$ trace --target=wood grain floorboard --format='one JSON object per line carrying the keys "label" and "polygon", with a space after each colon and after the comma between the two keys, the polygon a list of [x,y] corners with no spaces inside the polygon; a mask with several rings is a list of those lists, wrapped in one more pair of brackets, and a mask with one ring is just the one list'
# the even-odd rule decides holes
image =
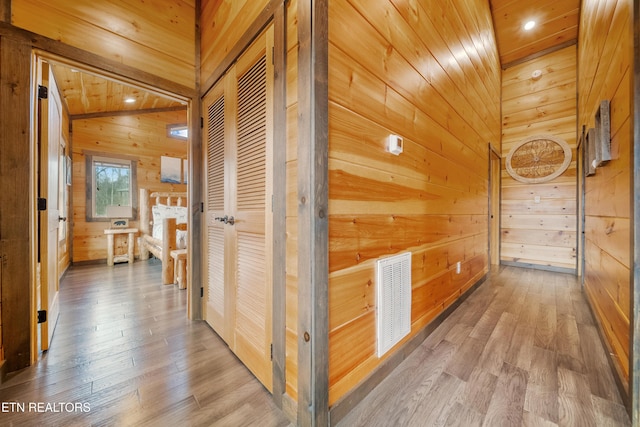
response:
{"label": "wood grain floorboard", "polygon": [[526,426],[530,427],[591,426],[628,427],[630,422],[617,390],[603,347],[577,278],[573,275],[502,266],[488,275],[488,279],[427,337],[421,346],[340,421],[333,423],[339,427],[401,426],[418,427],[445,426]]}
{"label": "wood grain floorboard", "polygon": [[527,389],[528,376],[527,372],[510,364],[504,363],[486,415],[482,426],[518,426],[522,424],[522,420],[526,389]]}
{"label": "wood grain floorboard", "polygon": [[270,394],[230,351],[225,343],[203,321],[189,321],[186,317],[187,292],[174,287],[160,285],[161,264],[151,261],[117,265],[113,267],[99,266],[72,267],[61,282],[60,297],[60,314],[50,350],[41,354],[35,365],[11,375],[0,387],[0,401],[28,404],[32,402],[63,402],[84,404],[89,410],[66,410],[55,412],[16,411],[0,414],[0,426],[200,426],[223,425],[287,426],[291,423],[274,404]]}

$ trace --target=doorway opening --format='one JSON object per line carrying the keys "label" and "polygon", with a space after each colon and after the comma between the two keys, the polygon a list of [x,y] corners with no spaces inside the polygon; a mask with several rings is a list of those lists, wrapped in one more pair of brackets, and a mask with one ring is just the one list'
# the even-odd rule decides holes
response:
{"label": "doorway opening", "polygon": [[[57,300],[60,278],[71,264],[99,264],[114,258],[112,253],[124,250],[134,256],[115,259],[131,261],[139,251],[139,188],[145,188],[150,191],[187,192],[190,163],[189,154],[193,136],[175,135],[168,130],[177,126],[190,130],[192,99],[74,61],[44,52],[34,51],[31,62],[36,73],[31,85],[34,98],[32,114],[32,173],[35,199],[32,226],[34,240],[32,244],[32,265],[33,277],[31,306],[39,321],[31,326],[32,362],[49,347],[58,317]],[[186,241],[190,240],[189,213],[186,217]],[[193,290],[188,286],[185,292],[189,301]],[[105,231],[117,231],[117,238],[112,241],[113,234]],[[127,233],[121,233],[116,227],[123,227]]]}

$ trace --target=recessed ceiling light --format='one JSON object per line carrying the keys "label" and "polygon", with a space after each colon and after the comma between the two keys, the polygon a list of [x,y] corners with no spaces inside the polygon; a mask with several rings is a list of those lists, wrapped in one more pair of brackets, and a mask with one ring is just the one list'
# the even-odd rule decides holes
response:
{"label": "recessed ceiling light", "polygon": [[536,22],[532,20],[530,20],[524,24],[524,30],[528,31],[534,28],[536,24]]}
{"label": "recessed ceiling light", "polygon": [[125,98],[125,103],[135,103],[137,99],[129,97],[131,98]]}

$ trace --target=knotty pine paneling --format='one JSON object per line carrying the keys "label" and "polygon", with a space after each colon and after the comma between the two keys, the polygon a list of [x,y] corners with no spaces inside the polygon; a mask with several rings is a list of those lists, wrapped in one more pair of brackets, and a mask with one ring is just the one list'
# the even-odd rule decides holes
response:
{"label": "knotty pine paneling", "polygon": [[236,45],[252,23],[257,19],[261,11],[268,5],[270,0],[203,0],[201,6],[201,82],[206,82],[216,69],[223,61],[232,48]]}
{"label": "knotty pine paneling", "polygon": [[[572,270],[576,269],[577,221],[576,178],[576,46],[571,46],[504,70],[502,78],[502,132],[503,164],[501,209],[502,213],[501,236],[501,260],[543,267],[562,268]],[[527,184],[516,181],[506,172],[504,160],[513,146],[525,139],[539,134],[549,134],[564,139],[572,149],[572,162],[566,172],[551,182],[536,184]],[[542,70],[542,77],[534,81],[531,76],[534,70]]]}
{"label": "knotty pine paneling", "polygon": [[76,0],[71,2],[64,0],[13,0],[11,4],[12,10],[12,24],[16,26],[138,69],[143,70],[163,78],[190,88],[195,88],[195,21],[196,13],[194,0],[154,0],[148,1],[138,0],[132,1],[124,0],[106,1]]}
{"label": "knotty pine paneling", "polygon": [[[461,2],[433,1],[428,8],[405,0],[379,1],[374,8],[365,0],[329,1],[329,336],[329,400],[331,406],[374,370],[383,361],[375,355],[375,262],[377,258],[405,251],[412,252],[412,336],[431,321],[488,271],[488,142],[500,147],[500,70],[488,3],[480,1]],[[398,157],[385,152],[385,139],[391,132],[404,137],[404,152]],[[461,274],[455,274],[456,262],[461,262]]]}
{"label": "knotty pine paneling", "polygon": [[597,169],[595,175],[585,178],[585,270],[584,285],[587,296],[612,351],[618,375],[625,387],[629,379],[629,338],[630,330],[629,297],[631,289],[630,276],[630,267],[632,263],[632,250],[629,239],[631,220],[631,198],[632,130],[630,109],[632,92],[630,75],[632,55],[632,17],[633,1],[627,0],[613,2],[602,0],[583,1],[578,46],[578,66],[580,70],[578,84],[578,126],[594,127],[594,116],[601,100],[609,99],[611,110],[611,139],[612,159],[608,164]]}
{"label": "knotty pine paneling", "polygon": [[[490,3],[494,16],[501,61],[503,66],[516,61],[522,60],[526,57],[568,42],[577,39],[580,4],[580,0],[539,0],[535,2],[525,2],[506,0],[491,0]],[[536,19],[537,25],[533,31],[523,31],[522,27],[523,23],[532,18]]]}
{"label": "knotty pine paneling", "polygon": [[[187,159],[187,142],[166,137],[166,124],[187,123],[186,111],[178,111],[122,116],[108,116],[96,118],[73,120],[73,143],[73,251],[72,258],[74,262],[106,259],[106,237],[102,231],[108,227],[108,222],[86,222],[86,190],[85,151],[117,154],[131,156],[138,159],[137,168],[137,188],[146,188],[152,191],[186,191],[186,185],[180,184],[160,183],[160,167],[161,155]],[[130,227],[138,227],[138,221],[130,221]],[[138,253],[137,241],[134,253]],[[118,245],[125,245],[121,240]]]}

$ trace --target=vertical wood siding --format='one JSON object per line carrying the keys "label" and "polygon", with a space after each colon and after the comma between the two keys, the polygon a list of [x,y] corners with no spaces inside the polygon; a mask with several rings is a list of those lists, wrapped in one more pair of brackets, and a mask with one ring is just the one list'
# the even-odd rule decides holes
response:
{"label": "vertical wood siding", "polygon": [[191,88],[195,88],[195,0],[122,0],[108,1],[76,0],[12,0],[12,24],[16,26],[138,69],[143,70],[163,78]]}
{"label": "vertical wood siding", "polygon": [[[375,369],[382,361],[376,355],[374,262],[378,258],[408,250],[412,252],[412,336],[431,321],[488,271],[488,143],[500,145],[500,73],[490,11],[486,1],[453,2],[434,0],[427,7],[405,0],[378,1],[374,8],[366,0],[334,1],[329,2],[329,199],[329,317],[330,327],[329,348],[330,404],[334,403]],[[397,157],[385,151],[385,138],[392,133],[404,136],[404,153]],[[461,274],[455,273],[457,261],[462,263]]]}
{"label": "vertical wood siding", "polygon": [[[106,238],[102,230],[109,227],[107,222],[86,222],[86,175],[84,150],[133,156],[138,159],[137,170],[137,188],[146,188],[152,191],[186,191],[186,184],[160,183],[160,165],[161,155],[187,159],[187,142],[166,137],[166,124],[187,123],[186,111],[178,111],[125,116],[109,116],[96,118],[73,120],[73,131],[73,258],[73,262],[106,259]],[[131,221],[130,227],[138,227],[138,221]]]}
{"label": "vertical wood siding", "polygon": [[[576,268],[577,223],[576,192],[576,46],[572,46],[504,70],[502,79],[503,155],[504,159],[513,146],[525,139],[540,134],[550,134],[566,141],[572,149],[572,161],[569,167],[560,177],[546,183],[530,184],[515,181],[505,170],[502,177],[502,205],[501,260],[528,265],[563,268],[572,270]],[[534,81],[531,76],[534,70],[542,70],[542,77]],[[540,198],[539,203],[535,203],[535,196]]]}
{"label": "vertical wood siding", "polygon": [[611,142],[612,160],[605,166],[598,168],[595,175],[586,178],[585,189],[586,218],[585,223],[585,291],[612,351],[618,373],[625,384],[629,379],[630,289],[630,268],[632,256],[630,247],[631,155],[632,128],[631,115],[632,12],[633,4],[631,0],[608,1],[604,0],[583,1],[582,8],[578,54],[579,79],[578,84],[578,124],[593,128],[595,113],[601,100],[609,100],[611,112]]}

